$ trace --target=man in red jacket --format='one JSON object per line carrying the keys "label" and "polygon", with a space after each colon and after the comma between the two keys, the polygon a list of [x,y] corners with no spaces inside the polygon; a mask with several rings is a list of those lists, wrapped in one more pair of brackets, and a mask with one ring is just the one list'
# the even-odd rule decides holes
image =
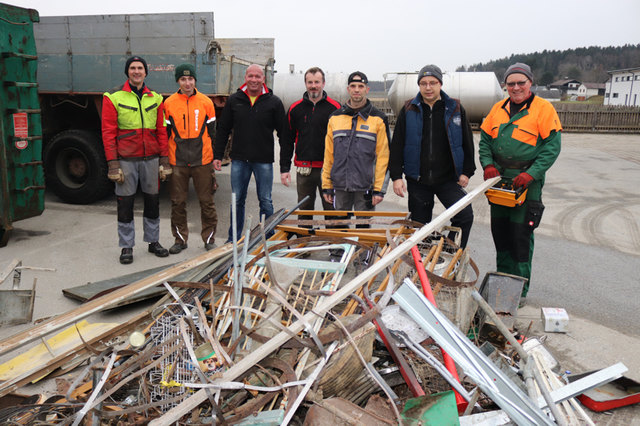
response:
{"label": "man in red jacket", "polygon": [[[304,74],[306,91],[301,99],[291,105],[287,114],[287,123],[280,158],[281,181],[285,186],[289,186],[291,179],[291,156],[295,152],[294,163],[297,169],[296,182],[299,203],[304,197],[309,196],[308,200],[300,206],[300,210],[314,210],[316,192],[320,194],[320,198],[324,210],[333,210],[333,206],[322,197],[322,184],[321,175],[323,164],[327,126],[330,115],[340,107],[340,103],[329,97],[324,90],[325,82],[325,73],[318,67],[311,67]],[[313,216],[299,216],[301,220],[311,220]]]}
{"label": "man in red jacket", "polygon": [[140,184],[144,197],[143,226],[144,235],[143,240],[148,243],[148,251],[159,257],[165,257],[170,254],[159,242],[159,164],[164,168],[169,168],[166,129],[164,125],[162,96],[150,90],[144,83],[148,70],[147,62],[139,56],[133,56],[126,61],[125,70],[128,79],[120,89],[104,94],[102,110],[102,135],[106,158],[109,167],[108,178],[116,183],[119,246],[121,247],[120,263],[129,264],[133,262],[133,247],[135,243],[135,230],[133,212],[135,195]]}

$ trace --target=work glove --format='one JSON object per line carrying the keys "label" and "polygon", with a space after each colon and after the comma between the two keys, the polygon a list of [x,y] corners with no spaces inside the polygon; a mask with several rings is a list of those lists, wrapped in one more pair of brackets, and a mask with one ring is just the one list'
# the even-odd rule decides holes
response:
{"label": "work glove", "polygon": [[212,195],[213,193],[214,195],[218,188],[218,186],[217,181],[215,173],[215,171],[212,167],[211,172],[212,183],[211,190]]}
{"label": "work glove", "polygon": [[514,188],[518,188],[522,187],[526,188],[534,179],[532,176],[525,172],[523,172],[516,176],[513,180],[513,186]]}
{"label": "work glove", "polygon": [[500,172],[496,169],[494,165],[490,164],[491,165],[487,165],[484,169],[484,180],[487,180],[496,177],[500,176]]}
{"label": "work glove", "polygon": [[172,174],[172,168],[170,164],[169,163],[168,157],[160,157],[159,164],[160,162],[159,169],[159,177],[162,182],[166,181],[168,177]]}
{"label": "work glove", "polygon": [[118,160],[112,160],[108,162],[108,176],[107,174],[108,179],[116,183],[120,184],[124,184],[124,174],[121,168],[120,169],[120,164]]}

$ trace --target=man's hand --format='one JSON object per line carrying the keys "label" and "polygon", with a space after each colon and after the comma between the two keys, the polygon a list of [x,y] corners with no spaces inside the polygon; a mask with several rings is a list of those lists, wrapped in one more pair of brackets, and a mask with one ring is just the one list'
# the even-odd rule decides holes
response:
{"label": "man's hand", "polygon": [[523,172],[516,176],[513,180],[513,184],[514,188],[527,187],[534,179],[532,176],[525,172]]}
{"label": "man's hand", "polygon": [[404,195],[407,191],[406,186],[404,180],[401,178],[393,181],[393,187],[394,193],[400,197],[404,197]]}
{"label": "man's hand", "polygon": [[[379,195],[373,195],[372,198],[372,205],[374,206],[378,204],[383,201],[383,196]],[[394,183],[395,185],[395,182]]]}
{"label": "man's hand", "polygon": [[323,197],[325,201],[331,204],[333,204],[334,196],[331,194],[327,193],[323,193]]}
{"label": "man's hand", "polygon": [[500,176],[500,175],[499,171],[495,168],[495,166],[491,164],[492,165],[487,165],[484,169],[484,180],[487,180],[496,177]]}
{"label": "man's hand", "polygon": [[467,187],[469,180],[468,176],[461,174],[458,181],[458,184],[463,188]]}
{"label": "man's hand", "polygon": [[215,160],[214,158],[213,163],[213,168],[218,171],[220,171],[222,167],[222,161],[220,160]]}
{"label": "man's hand", "polygon": [[124,175],[122,169],[120,168],[120,164],[118,160],[113,160],[108,162],[108,179],[114,182],[119,184],[123,184],[125,179],[124,180]]}
{"label": "man's hand", "polygon": [[291,182],[291,176],[290,172],[285,172],[287,173],[281,173],[280,178],[281,176],[281,183],[286,186],[288,187]]}
{"label": "man's hand", "polygon": [[160,157],[159,162],[159,177],[162,182],[166,181],[168,177],[172,174],[172,168],[170,164],[169,163],[168,157]]}

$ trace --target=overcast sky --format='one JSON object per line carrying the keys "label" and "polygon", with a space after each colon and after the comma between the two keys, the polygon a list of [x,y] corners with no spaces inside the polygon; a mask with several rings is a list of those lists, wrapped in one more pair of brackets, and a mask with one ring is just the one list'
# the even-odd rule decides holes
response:
{"label": "overcast sky", "polygon": [[263,37],[275,39],[276,71],[287,72],[291,63],[300,71],[317,64],[329,72],[350,72],[357,69],[366,73],[371,80],[382,79],[383,73],[419,70],[424,64],[435,63],[445,71],[455,71],[456,67],[497,59],[514,54],[592,46],[615,46],[640,43],[640,1],[636,0],[570,0],[541,0],[533,2],[489,0],[412,1],[408,0],[341,0],[308,1],[281,0],[208,0],[203,1],[155,0],[1,0],[6,3],[38,10],[41,16],[101,14],[193,12],[214,11],[216,38]]}

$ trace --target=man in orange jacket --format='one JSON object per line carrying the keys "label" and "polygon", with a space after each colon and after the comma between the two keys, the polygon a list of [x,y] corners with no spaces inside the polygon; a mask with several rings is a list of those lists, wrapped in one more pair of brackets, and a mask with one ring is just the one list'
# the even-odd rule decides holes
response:
{"label": "man in orange jacket", "polygon": [[213,157],[212,143],[215,132],[215,109],[212,101],[206,96],[196,90],[196,68],[190,64],[181,64],[175,68],[175,77],[180,89],[165,101],[165,117],[168,131],[169,163],[173,166],[170,180],[171,214],[171,229],[176,243],[168,250],[172,254],[176,254],[187,248],[188,233],[186,205],[189,183],[189,179],[193,178],[194,187],[200,203],[202,228],[201,235],[206,251],[216,247],[214,240],[217,224],[217,214],[213,198],[213,194],[216,188],[214,171],[212,167]]}

